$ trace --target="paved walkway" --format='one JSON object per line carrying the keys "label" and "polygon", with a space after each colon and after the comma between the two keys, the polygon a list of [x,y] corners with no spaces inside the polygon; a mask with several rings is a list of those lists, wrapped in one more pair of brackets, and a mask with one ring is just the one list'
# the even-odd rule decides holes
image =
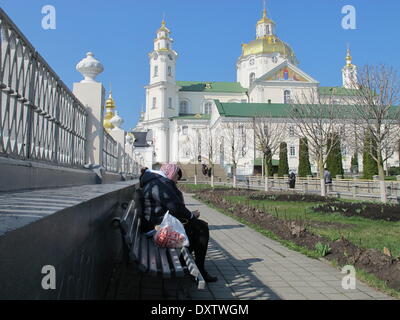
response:
{"label": "paved walkway", "polygon": [[288,249],[277,242],[262,235],[231,218],[226,216],[194,199],[189,194],[185,194],[186,204],[190,210],[200,210],[202,219],[208,222],[210,227],[210,241],[206,266],[210,274],[218,276],[219,282],[208,284],[206,290],[191,290],[190,294],[193,299],[289,299],[301,300],[308,299],[316,300],[381,299],[391,299],[391,297],[375,290],[357,280],[355,290],[344,290],[341,285],[344,275],[337,269],[321,261],[307,257],[297,252]]}

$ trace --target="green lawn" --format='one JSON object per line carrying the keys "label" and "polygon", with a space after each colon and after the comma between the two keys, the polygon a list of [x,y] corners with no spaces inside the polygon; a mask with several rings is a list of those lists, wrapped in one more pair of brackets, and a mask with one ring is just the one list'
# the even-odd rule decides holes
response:
{"label": "green lawn", "polygon": [[319,235],[324,236],[334,241],[343,236],[354,244],[363,248],[374,248],[382,251],[384,247],[388,247],[395,257],[400,256],[400,222],[391,222],[367,219],[359,217],[346,217],[339,214],[326,214],[313,212],[310,208],[320,203],[316,202],[291,202],[287,201],[283,202],[271,200],[249,200],[243,196],[225,196],[226,199],[233,202],[249,203],[251,205],[265,210],[269,213],[276,215],[281,219],[310,221],[341,224],[342,226],[337,227],[327,226],[310,226],[309,230]]}

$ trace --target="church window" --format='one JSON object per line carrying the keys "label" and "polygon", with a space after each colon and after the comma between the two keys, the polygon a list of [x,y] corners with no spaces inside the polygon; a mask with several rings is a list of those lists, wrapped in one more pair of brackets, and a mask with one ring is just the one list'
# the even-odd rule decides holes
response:
{"label": "church window", "polygon": [[204,114],[211,114],[212,103],[210,102],[206,102],[204,106]]}
{"label": "church window", "polygon": [[157,77],[158,75],[158,66],[154,66],[154,72],[153,77]]}
{"label": "church window", "polygon": [[171,110],[172,108],[172,99],[170,96],[168,99],[168,106]]}
{"label": "church window", "polygon": [[171,66],[168,66],[168,76],[172,76],[172,70]]}
{"label": "church window", "polygon": [[255,73],[250,73],[249,78],[250,85],[254,82],[255,78]]}
{"label": "church window", "polygon": [[182,135],[187,135],[188,133],[188,126],[183,126],[182,129]]}
{"label": "church window", "polygon": [[268,24],[266,27],[266,34],[270,34],[270,27]]}
{"label": "church window", "polygon": [[179,113],[182,114],[187,114],[188,112],[188,102],[186,101],[181,101],[180,104],[180,108]]}
{"label": "church window", "polygon": [[249,62],[250,65],[254,65],[255,61],[254,59],[251,59]]}
{"label": "church window", "polygon": [[170,47],[169,43],[167,43],[167,44],[167,48],[169,51]]}
{"label": "church window", "polygon": [[284,93],[284,103],[286,104],[291,102],[291,94],[290,90],[285,90]]}
{"label": "church window", "polygon": [[156,109],[156,105],[157,101],[156,97],[153,97],[152,104],[152,109]]}
{"label": "church window", "polygon": [[295,146],[290,146],[290,155],[291,157],[295,157],[296,155],[296,150]]}
{"label": "church window", "polygon": [[272,62],[275,63],[277,63],[278,60],[276,56],[273,56],[272,58]]}

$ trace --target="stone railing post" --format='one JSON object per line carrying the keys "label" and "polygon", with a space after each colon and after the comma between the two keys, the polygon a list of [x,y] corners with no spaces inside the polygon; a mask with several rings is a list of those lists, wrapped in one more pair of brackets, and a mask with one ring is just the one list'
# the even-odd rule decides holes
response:
{"label": "stone railing post", "polygon": [[356,198],[358,193],[358,190],[359,186],[357,185],[353,185],[352,188],[352,194],[353,198]]}
{"label": "stone railing post", "polygon": [[93,54],[89,52],[86,58],[80,61],[76,67],[77,70],[86,78],[78,83],[73,83],[73,94],[79,99],[83,105],[87,107],[88,115],[86,127],[87,137],[87,142],[85,161],[87,164],[100,165],[103,163],[103,143],[104,145],[103,120],[104,115],[103,108],[105,99],[105,90],[102,84],[96,81],[95,82],[95,77],[104,70],[104,69],[100,62],[93,58]]}
{"label": "stone railing post", "polygon": [[303,181],[305,182],[301,183],[303,184],[303,193],[308,193],[308,182]]}

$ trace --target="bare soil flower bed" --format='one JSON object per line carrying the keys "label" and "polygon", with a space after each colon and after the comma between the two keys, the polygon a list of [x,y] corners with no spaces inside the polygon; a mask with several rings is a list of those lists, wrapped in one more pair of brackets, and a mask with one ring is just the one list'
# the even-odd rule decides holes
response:
{"label": "bare soil flower bed", "polygon": [[[296,201],[317,202],[326,201],[326,198],[318,195],[300,194],[286,194],[269,192],[269,193],[263,192],[265,193],[253,193],[248,196],[249,199],[254,200],[265,200],[286,201]],[[337,199],[330,198],[329,199],[333,202],[337,201],[335,200]]]}
{"label": "bare soil flower bed", "polygon": [[339,213],[345,216],[357,216],[375,220],[383,220],[395,222],[400,221],[400,205],[390,205],[367,203],[361,203],[341,202],[335,201],[313,207],[314,212],[333,213]]}
{"label": "bare soil flower bed", "polygon": [[[332,241],[324,237],[314,234],[307,229],[310,224],[305,221],[293,221],[280,219],[272,214],[245,204],[234,204],[222,197],[229,195],[246,195],[253,199],[259,197],[260,193],[243,190],[221,189],[215,189],[213,190],[206,190],[196,191],[196,195],[198,199],[210,203],[219,208],[251,223],[270,231],[283,240],[289,240],[297,245],[308,248],[310,250],[315,250],[315,245],[318,243],[326,244],[331,248],[330,252],[324,258],[337,261],[340,266],[351,265],[364,270],[382,280],[391,288],[400,291],[400,261],[375,249],[365,249],[356,246],[343,237],[335,241]],[[277,199],[285,199],[286,196],[278,196]],[[309,201],[307,195],[303,201]],[[336,201],[333,205],[337,205]]]}

